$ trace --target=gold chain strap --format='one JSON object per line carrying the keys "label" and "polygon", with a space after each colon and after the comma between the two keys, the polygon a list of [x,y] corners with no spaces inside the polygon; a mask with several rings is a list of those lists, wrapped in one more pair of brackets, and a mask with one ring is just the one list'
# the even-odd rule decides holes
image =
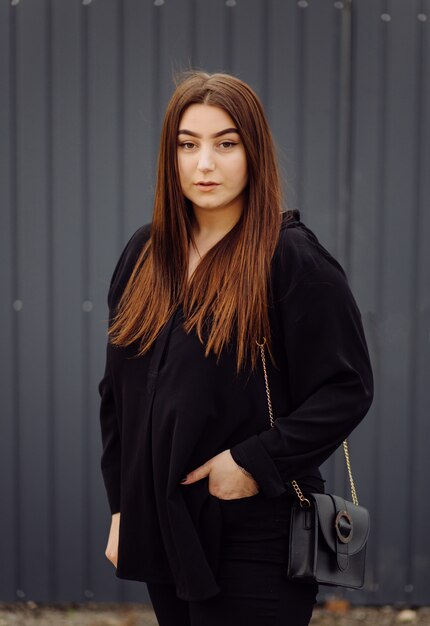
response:
{"label": "gold chain strap", "polygon": [[[270,426],[273,427],[274,423],[272,406],[266,366],[265,353],[264,347],[267,339],[263,337],[263,343],[256,342],[260,350],[263,368],[268,406]],[[348,444],[346,438],[343,443],[343,447],[350,484],[352,500],[354,504],[358,506],[358,500],[357,496],[351,468]],[[301,506],[309,507],[311,505],[309,500],[304,496],[299,486],[295,480],[292,480],[291,483],[300,501]]]}
{"label": "gold chain strap", "polygon": [[344,440],[343,445],[344,452],[347,469],[349,477],[351,493],[353,503],[358,506],[358,499],[352,474],[347,440]]}

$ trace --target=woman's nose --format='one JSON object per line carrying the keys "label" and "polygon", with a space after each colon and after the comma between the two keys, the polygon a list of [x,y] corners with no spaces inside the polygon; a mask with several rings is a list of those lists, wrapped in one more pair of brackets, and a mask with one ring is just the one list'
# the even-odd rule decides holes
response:
{"label": "woman's nose", "polygon": [[198,165],[198,169],[203,172],[204,171],[209,171],[214,169],[214,161],[213,156],[209,150],[202,150],[199,156]]}

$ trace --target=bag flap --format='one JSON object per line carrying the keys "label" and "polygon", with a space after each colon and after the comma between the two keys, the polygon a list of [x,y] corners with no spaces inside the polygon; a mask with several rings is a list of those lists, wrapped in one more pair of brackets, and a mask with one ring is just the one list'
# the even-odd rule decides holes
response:
{"label": "bag flap", "polygon": [[[339,541],[336,533],[335,522],[338,511],[343,509],[336,507],[334,500],[329,494],[316,494],[311,494],[315,502],[316,510],[318,514],[318,522],[325,540],[332,551],[337,552],[337,542]],[[348,544],[348,554],[352,555],[360,551],[364,546],[368,538],[370,527],[370,516],[368,510],[349,501],[339,498],[335,498],[345,504],[345,509],[352,518],[352,537]]]}

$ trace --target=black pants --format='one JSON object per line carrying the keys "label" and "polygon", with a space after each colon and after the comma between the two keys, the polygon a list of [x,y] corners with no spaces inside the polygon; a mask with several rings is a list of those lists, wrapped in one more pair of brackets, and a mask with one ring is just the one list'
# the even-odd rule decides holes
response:
{"label": "black pants", "polygon": [[203,601],[184,601],[176,596],[174,585],[147,582],[147,586],[151,601],[160,626],[307,626],[310,622],[318,591],[318,585],[293,582],[286,578],[286,565],[288,553],[289,514],[294,496],[284,495],[278,498],[268,499],[261,492],[254,496],[232,500],[220,500],[224,519],[220,566],[217,579],[221,590],[219,594]]}

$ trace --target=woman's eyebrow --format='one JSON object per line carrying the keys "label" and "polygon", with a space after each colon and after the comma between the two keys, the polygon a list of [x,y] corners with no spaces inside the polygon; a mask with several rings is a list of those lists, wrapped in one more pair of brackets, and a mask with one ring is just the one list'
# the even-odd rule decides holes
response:
{"label": "woman's eyebrow", "polygon": [[[233,132],[239,134],[239,131],[235,128],[227,128],[212,135],[209,137],[213,138],[229,133]],[[182,129],[183,130],[178,130],[178,135],[180,134],[184,134],[200,138],[203,136],[199,134],[191,131],[190,130]]]}

